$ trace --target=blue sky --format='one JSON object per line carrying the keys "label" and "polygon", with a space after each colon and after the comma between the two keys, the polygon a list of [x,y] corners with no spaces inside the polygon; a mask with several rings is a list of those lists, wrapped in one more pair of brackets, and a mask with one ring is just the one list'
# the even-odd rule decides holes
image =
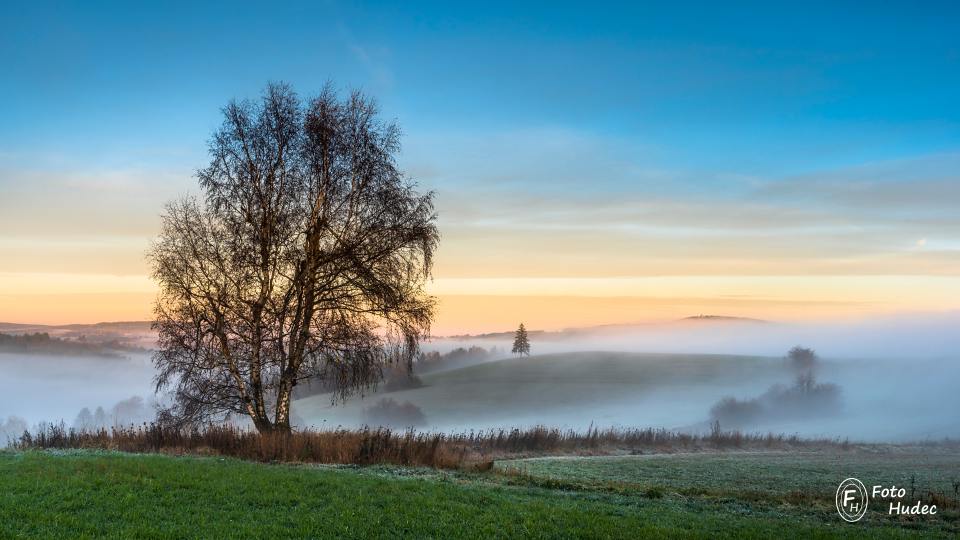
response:
{"label": "blue sky", "polygon": [[230,98],[256,97],[267,81],[288,81],[307,97],[329,80],[344,88],[361,88],[379,99],[385,116],[398,119],[405,134],[401,164],[425,187],[436,189],[444,242],[437,268],[441,278],[685,275],[956,275],[960,255],[960,196],[960,3],[696,3],[626,4],[500,3],[219,3],[5,2],[0,20],[0,108],[0,273],[112,274],[134,276],[147,273],[141,256],[163,201],[194,188],[192,172],[206,163],[205,142],[220,121],[219,110]]}
{"label": "blue sky", "polygon": [[511,3],[458,6],[449,3],[394,5],[327,3],[275,6],[235,3],[165,7],[98,2],[6,4],[1,38],[7,83],[0,90],[6,112],[0,136],[5,152],[50,153],[70,162],[143,160],[193,165],[227,98],[255,96],[266,80],[287,80],[307,95],[329,78],[339,85],[364,88],[381,99],[386,114],[397,117],[410,135],[557,128],[614,138],[645,149],[662,165],[711,172],[729,171],[781,175],[954,149],[960,133],[960,108],[956,99],[960,78],[960,10],[955,3],[864,7],[863,3],[791,6],[756,3],[733,8],[716,3],[618,6],[613,4],[515,6]]}

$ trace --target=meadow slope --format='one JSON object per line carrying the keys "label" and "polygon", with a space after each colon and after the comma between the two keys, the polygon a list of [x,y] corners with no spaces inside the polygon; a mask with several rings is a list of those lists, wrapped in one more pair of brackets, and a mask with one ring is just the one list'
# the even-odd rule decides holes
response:
{"label": "meadow slope", "polygon": [[[416,538],[639,538],[860,537],[864,538],[949,537],[956,534],[956,511],[937,520],[894,521],[870,519],[858,524],[845,524],[828,508],[797,498],[744,496],[736,493],[696,493],[697,475],[681,478],[682,485],[629,476],[639,482],[612,482],[569,475],[566,480],[519,474],[440,472],[433,470],[375,467],[368,468],[255,464],[228,459],[67,451],[63,452],[0,452],[0,537],[47,538],[103,537],[108,538],[240,538],[263,537]],[[737,468],[741,485],[752,485],[751,466]],[[712,462],[709,466],[726,475],[723,463]],[[788,465],[783,472],[788,475],[796,473]]]}
{"label": "meadow slope", "polygon": [[424,410],[428,424],[421,427],[446,431],[535,425],[539,424],[584,429],[590,425],[680,428],[705,421],[711,405],[726,395],[750,393],[788,375],[782,359],[765,357],[685,354],[654,354],[611,352],[575,352],[505,359],[438,373],[422,375],[424,387],[392,392],[377,392],[332,405],[330,394],[323,394],[296,401],[293,410],[309,425],[327,427],[339,425],[356,426],[366,422],[362,411],[384,397],[410,402]]}

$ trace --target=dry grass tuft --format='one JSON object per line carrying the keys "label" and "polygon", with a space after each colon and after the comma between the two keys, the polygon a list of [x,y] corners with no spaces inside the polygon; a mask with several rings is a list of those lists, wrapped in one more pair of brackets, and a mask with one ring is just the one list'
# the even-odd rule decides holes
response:
{"label": "dry grass tuft", "polygon": [[322,463],[367,465],[384,464],[484,471],[492,469],[494,459],[550,455],[670,452],[727,449],[746,449],[845,447],[839,440],[803,439],[794,436],[747,434],[738,431],[726,432],[715,429],[708,435],[685,434],[658,429],[589,429],[585,432],[544,427],[465,432],[452,434],[365,428],[356,430],[300,431],[289,433],[259,433],[231,426],[208,426],[203,428],[183,429],[165,427],[155,424],[89,431],[70,430],[62,424],[47,424],[34,433],[25,433],[15,446],[21,449],[100,449],[139,453],[218,455],[263,462]]}

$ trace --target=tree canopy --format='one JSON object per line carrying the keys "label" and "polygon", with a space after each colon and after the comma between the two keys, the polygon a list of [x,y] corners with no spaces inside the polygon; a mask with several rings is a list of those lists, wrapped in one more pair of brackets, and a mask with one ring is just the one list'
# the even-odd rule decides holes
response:
{"label": "tree canopy", "polygon": [[155,355],[157,389],[171,388],[174,400],[165,417],[179,421],[197,422],[237,413],[249,416],[259,431],[290,430],[290,391],[302,380],[320,378],[334,381],[340,397],[379,381],[384,363],[412,363],[420,340],[428,335],[435,301],[423,291],[439,239],[432,193],[421,193],[396,167],[401,132],[395,123],[379,120],[376,102],[357,91],[342,98],[329,84],[315,98],[304,101],[286,84],[269,84],[259,101],[230,102],[223,110],[224,121],[209,143],[210,164],[197,173],[203,195],[170,202],[162,218],[162,229],[149,254],[159,291],[155,309],[160,348]]}

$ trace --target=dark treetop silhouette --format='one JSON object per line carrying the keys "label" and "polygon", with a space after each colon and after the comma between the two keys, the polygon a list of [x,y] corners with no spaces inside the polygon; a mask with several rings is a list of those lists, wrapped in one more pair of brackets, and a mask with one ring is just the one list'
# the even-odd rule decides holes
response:
{"label": "dark treetop silhouette", "polygon": [[529,356],[530,352],[530,346],[527,332],[522,322],[515,333],[515,337],[512,349],[512,353]]}
{"label": "dark treetop silhouette", "polygon": [[150,258],[160,290],[155,308],[160,347],[155,356],[157,389],[172,388],[173,402],[160,418],[176,422],[207,422],[231,413],[248,415],[259,431],[290,430],[290,399],[293,386],[309,377],[333,380],[341,397],[379,381],[383,364],[401,362],[410,367],[420,340],[428,335],[435,300],[423,290],[439,238],[431,193],[420,194],[395,166],[400,133],[396,124],[378,120],[376,103],[358,92],[341,99],[329,84],[317,98],[305,103],[285,84],[270,84],[259,102],[231,102],[224,110],[224,123],[210,141],[211,164],[197,173],[204,196],[175,201],[167,206],[160,235],[151,248]]}

